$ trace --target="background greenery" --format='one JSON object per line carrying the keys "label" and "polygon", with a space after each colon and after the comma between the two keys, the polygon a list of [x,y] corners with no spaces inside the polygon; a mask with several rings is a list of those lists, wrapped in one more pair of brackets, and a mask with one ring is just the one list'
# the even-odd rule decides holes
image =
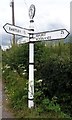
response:
{"label": "background greenery", "polygon": [[0,80],[2,80],[2,51],[0,47]]}
{"label": "background greenery", "polygon": [[[71,44],[69,43],[63,43],[63,41],[61,41],[54,43],[50,42],[46,43],[42,42],[43,43],[35,43],[35,48],[34,52],[35,56],[35,97],[34,95],[35,108],[32,108],[31,110],[27,108],[27,103],[28,85],[28,65],[29,48],[28,44],[18,45],[20,46],[14,46],[10,49],[2,52],[3,71],[3,77],[6,87],[5,86],[5,91],[7,94],[11,102],[10,101],[10,106],[15,110],[19,117],[28,117],[26,116],[33,117],[47,117],[54,118],[67,117],[67,118],[72,115],[72,92],[71,94],[72,88],[72,69],[71,52]],[[20,115],[19,113],[20,111]]]}

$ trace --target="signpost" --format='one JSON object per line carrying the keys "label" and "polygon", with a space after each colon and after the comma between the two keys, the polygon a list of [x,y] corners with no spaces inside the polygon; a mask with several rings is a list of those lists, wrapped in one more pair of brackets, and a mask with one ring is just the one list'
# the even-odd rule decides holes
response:
{"label": "signpost", "polygon": [[34,36],[36,39],[36,41],[41,41],[52,40],[65,39],[69,34],[69,32],[65,29],[57,29],[59,30],[48,31],[37,33],[33,33],[36,35]]}
{"label": "signpost", "polygon": [[33,18],[35,15],[35,6],[32,4],[29,9],[29,15],[30,19],[34,19]]}
{"label": "signpost", "polygon": [[[59,30],[48,31],[36,33],[32,33],[35,35],[33,36],[34,38],[30,40],[34,42],[42,41],[46,41],[59,40],[57,39],[61,40],[59,39],[65,39],[70,33],[65,29],[57,29]],[[19,42],[16,43],[20,44],[27,43],[29,42],[29,38],[23,38],[17,41]],[[29,31],[29,33],[30,33],[30,32]]]}
{"label": "signpost", "polygon": [[17,44],[21,44],[28,43],[29,42],[29,38],[24,37],[24,38],[18,40],[17,43]]}
{"label": "signpost", "polygon": [[24,28],[17,26],[11,25],[13,24],[6,23],[3,27],[6,32],[10,34],[13,34],[25,37],[29,37],[29,33],[28,35],[29,29]]}
{"label": "signpost", "polygon": [[29,85],[28,98],[28,106],[29,108],[34,107],[34,42],[31,41],[34,41],[34,20],[33,19],[35,15],[35,6],[32,4],[29,9],[30,25],[31,32],[29,34]]}
{"label": "signpost", "polygon": [[35,6],[32,4],[29,9],[30,25],[30,29],[23,28],[18,26],[15,26],[11,24],[7,23],[3,26],[4,30],[8,33],[17,35],[25,37],[27,39],[23,39],[19,42],[18,40],[18,44],[27,43],[28,41],[29,45],[29,83],[28,98],[28,106],[29,108],[34,107],[34,42],[41,41],[46,41],[55,40],[62,39],[66,38],[69,34],[69,33],[66,29],[62,29],[50,31],[46,31],[42,32],[34,33],[34,24],[33,26],[34,21],[33,19],[35,15]]}

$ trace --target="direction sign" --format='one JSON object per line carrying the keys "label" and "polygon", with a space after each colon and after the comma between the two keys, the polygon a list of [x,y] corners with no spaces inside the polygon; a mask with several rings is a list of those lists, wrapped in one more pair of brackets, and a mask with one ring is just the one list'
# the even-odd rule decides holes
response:
{"label": "direction sign", "polygon": [[11,25],[13,24],[6,23],[3,27],[6,32],[12,34],[19,35],[20,36],[29,37],[28,31],[31,29],[28,29],[17,26]]}
{"label": "direction sign", "polygon": [[28,43],[29,42],[29,38],[21,38],[23,39],[19,39],[17,42],[17,44],[21,44]]}
{"label": "direction sign", "polygon": [[65,29],[57,29],[59,30],[47,31],[38,33],[34,33],[34,38],[35,36],[36,41],[43,41],[50,40],[48,41],[52,40],[65,39],[70,33]]}

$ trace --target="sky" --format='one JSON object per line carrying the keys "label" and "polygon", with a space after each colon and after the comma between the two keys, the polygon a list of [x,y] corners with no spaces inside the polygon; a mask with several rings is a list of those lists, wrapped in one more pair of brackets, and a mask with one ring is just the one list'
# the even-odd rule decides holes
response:
{"label": "sky", "polygon": [[[70,4],[71,0],[14,0],[14,6],[15,10],[14,8],[15,18],[15,25],[26,28],[29,28],[29,23],[30,25],[29,20],[30,22],[29,13],[29,8],[31,4],[34,4],[36,9],[34,20],[34,28],[36,32],[51,30],[60,29],[60,28],[62,29],[64,28],[68,30],[69,32],[70,30]],[[10,4],[11,0],[1,0],[0,5],[0,39],[1,37],[0,42],[1,45],[1,40],[3,45],[7,45],[10,44],[11,40],[11,35],[10,35],[4,31],[3,26],[4,25],[7,23],[12,23],[12,7],[11,9]]]}

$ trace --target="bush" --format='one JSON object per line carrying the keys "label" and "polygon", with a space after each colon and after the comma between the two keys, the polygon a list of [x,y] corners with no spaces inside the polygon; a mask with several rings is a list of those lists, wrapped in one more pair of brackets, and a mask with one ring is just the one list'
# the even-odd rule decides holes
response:
{"label": "bush", "polygon": [[55,102],[48,100],[50,99],[45,99],[43,100],[42,101],[42,107],[44,111],[51,111],[60,112],[61,111],[60,107],[57,103],[53,103]]}
{"label": "bush", "polygon": [[[49,103],[51,108],[54,109],[58,109],[58,104],[60,105],[62,110],[67,113],[70,114],[72,114],[72,109],[71,111],[72,103],[72,96],[71,92],[72,86],[72,62],[70,58],[70,55],[69,44],[60,44],[56,46],[52,46],[51,44],[51,48],[49,45],[47,46],[46,47],[44,43],[39,43],[35,44],[35,70],[36,68],[35,75],[35,101],[36,105],[39,105],[41,101],[42,101],[47,98],[51,101],[53,100],[51,99],[55,96],[58,98],[56,102],[57,108],[56,107],[53,103]],[[18,108],[21,106],[18,106],[19,104],[22,106],[23,99],[26,98],[27,90],[25,91],[23,87],[25,86],[23,82],[23,80],[28,81],[25,79],[28,79],[28,71],[29,73],[28,66],[28,45],[23,45],[19,46],[16,46],[5,52],[3,52],[3,76],[5,80],[6,78],[5,82],[7,83],[7,86],[11,93],[13,91],[14,93],[10,96],[13,102],[12,104],[13,105],[16,107],[15,104],[15,101],[17,106]],[[42,80],[42,82],[37,82],[37,80]],[[24,72],[24,76],[23,74]],[[21,84],[21,88],[20,86]],[[24,93],[26,94],[23,94]]]}
{"label": "bush", "polygon": [[27,81],[27,80],[23,78],[20,77],[17,72],[15,72],[11,70],[11,72],[9,69],[8,74],[6,73],[5,75],[6,77],[4,81],[6,84],[5,91],[6,91],[8,95],[8,99],[9,98],[11,102],[10,107],[11,105],[14,109],[18,110],[23,109],[26,105],[27,107],[27,93],[28,95],[27,91],[28,93],[27,87],[27,83],[26,85]]}

